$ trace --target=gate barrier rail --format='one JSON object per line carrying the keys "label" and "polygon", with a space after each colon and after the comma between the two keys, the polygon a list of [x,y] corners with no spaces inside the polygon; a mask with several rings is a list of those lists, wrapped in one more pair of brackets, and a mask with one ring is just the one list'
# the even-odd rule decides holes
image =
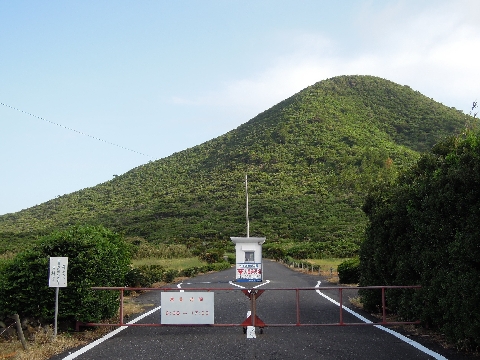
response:
{"label": "gate barrier rail", "polygon": [[[329,287],[295,288],[273,288],[263,289],[253,288],[249,289],[231,288],[195,288],[183,289],[175,288],[111,287],[92,287],[91,290],[116,290],[120,292],[120,304],[119,323],[86,323],[77,321],[76,326],[76,331],[79,331],[80,327],[103,326],[121,327],[126,326],[162,327],[171,326],[206,327],[243,327],[245,332],[247,326],[253,326],[258,327],[263,331],[264,327],[334,326],[396,325],[415,324],[420,324],[420,321],[387,321],[386,316],[385,290],[390,289],[420,289],[421,285],[412,285],[408,286],[376,286],[354,287]],[[145,324],[129,323],[124,323],[124,291],[150,291],[173,292],[178,292],[181,290],[188,290],[188,292],[205,291],[241,291],[250,299],[251,307],[250,314],[244,322],[237,324],[226,324],[222,323],[216,324],[171,324],[149,323]],[[339,294],[339,323],[300,323],[300,291],[313,291],[329,290],[327,291],[338,290]],[[374,289],[381,290],[382,304],[382,320],[378,322],[372,322],[352,323],[343,321],[343,314],[344,310],[343,301],[343,290],[358,290],[360,289]],[[275,323],[265,324],[256,314],[256,300],[264,291],[295,291],[296,297],[296,323],[285,323],[287,324]]]}

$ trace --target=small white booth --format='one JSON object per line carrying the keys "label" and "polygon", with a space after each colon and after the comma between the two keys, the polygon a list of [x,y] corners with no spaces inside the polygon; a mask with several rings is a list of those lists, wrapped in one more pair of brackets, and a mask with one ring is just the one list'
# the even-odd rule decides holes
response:
{"label": "small white booth", "polygon": [[231,240],[235,243],[236,251],[236,282],[261,282],[263,279],[262,263],[263,265],[262,254],[262,245],[265,241],[266,237],[231,237]]}

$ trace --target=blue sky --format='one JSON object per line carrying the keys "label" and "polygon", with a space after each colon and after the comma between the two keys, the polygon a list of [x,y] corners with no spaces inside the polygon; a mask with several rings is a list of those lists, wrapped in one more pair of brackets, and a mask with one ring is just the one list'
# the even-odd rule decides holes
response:
{"label": "blue sky", "polygon": [[9,106],[0,105],[0,214],[15,212],[66,194],[107,181],[135,167],[202,143],[237,127],[280,101],[317,82],[337,75],[364,74],[379,76],[413,88],[444,104],[468,112],[472,102],[480,97],[480,2],[476,0],[334,1],[329,0],[155,1],[17,1],[0,1],[0,102]]}

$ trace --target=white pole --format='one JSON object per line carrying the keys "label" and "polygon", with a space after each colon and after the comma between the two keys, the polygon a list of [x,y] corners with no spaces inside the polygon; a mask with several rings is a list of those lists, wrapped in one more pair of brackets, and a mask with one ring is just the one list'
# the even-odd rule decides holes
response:
{"label": "white pole", "polygon": [[248,207],[248,186],[247,173],[245,176],[246,195],[246,215],[247,233],[247,238],[249,238],[249,224]]}
{"label": "white pole", "polygon": [[58,303],[59,291],[59,287],[56,287],[56,293],[55,310],[54,328],[54,338],[56,338],[57,334],[57,326],[58,308]]}

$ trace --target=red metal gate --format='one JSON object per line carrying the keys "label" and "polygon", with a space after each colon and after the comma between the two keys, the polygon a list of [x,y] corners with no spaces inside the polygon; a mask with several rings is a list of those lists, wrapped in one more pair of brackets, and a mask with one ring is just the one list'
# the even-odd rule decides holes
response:
{"label": "red metal gate", "polygon": [[[356,287],[323,287],[301,288],[276,288],[262,289],[254,288],[250,289],[228,288],[197,288],[181,289],[189,292],[202,291],[212,291],[217,292],[230,291],[241,291],[250,299],[250,315],[243,322],[226,324],[222,323],[214,324],[171,324],[149,323],[145,324],[129,323],[124,323],[124,291],[149,291],[172,292],[178,292],[180,288],[140,288],[118,287],[92,287],[93,290],[119,291],[120,306],[119,323],[87,323],[77,322],[76,330],[78,331],[80,327],[91,326],[148,326],[152,327],[173,326],[195,326],[218,327],[243,327],[245,332],[246,326],[253,326],[262,329],[266,327],[334,326],[385,325],[419,324],[421,321],[387,321],[386,315],[385,296],[386,289],[418,289],[422,286],[417,285],[413,286],[378,286]],[[343,302],[344,290],[374,289],[381,290],[382,306],[382,317],[381,321],[375,322],[364,322],[358,323],[344,322],[344,310]],[[300,292],[305,291],[334,291],[337,290],[339,295],[339,302],[333,301],[339,305],[339,321],[335,323],[301,323],[300,314]],[[296,313],[296,323],[264,323],[257,315],[257,298],[266,291],[295,291]]]}

